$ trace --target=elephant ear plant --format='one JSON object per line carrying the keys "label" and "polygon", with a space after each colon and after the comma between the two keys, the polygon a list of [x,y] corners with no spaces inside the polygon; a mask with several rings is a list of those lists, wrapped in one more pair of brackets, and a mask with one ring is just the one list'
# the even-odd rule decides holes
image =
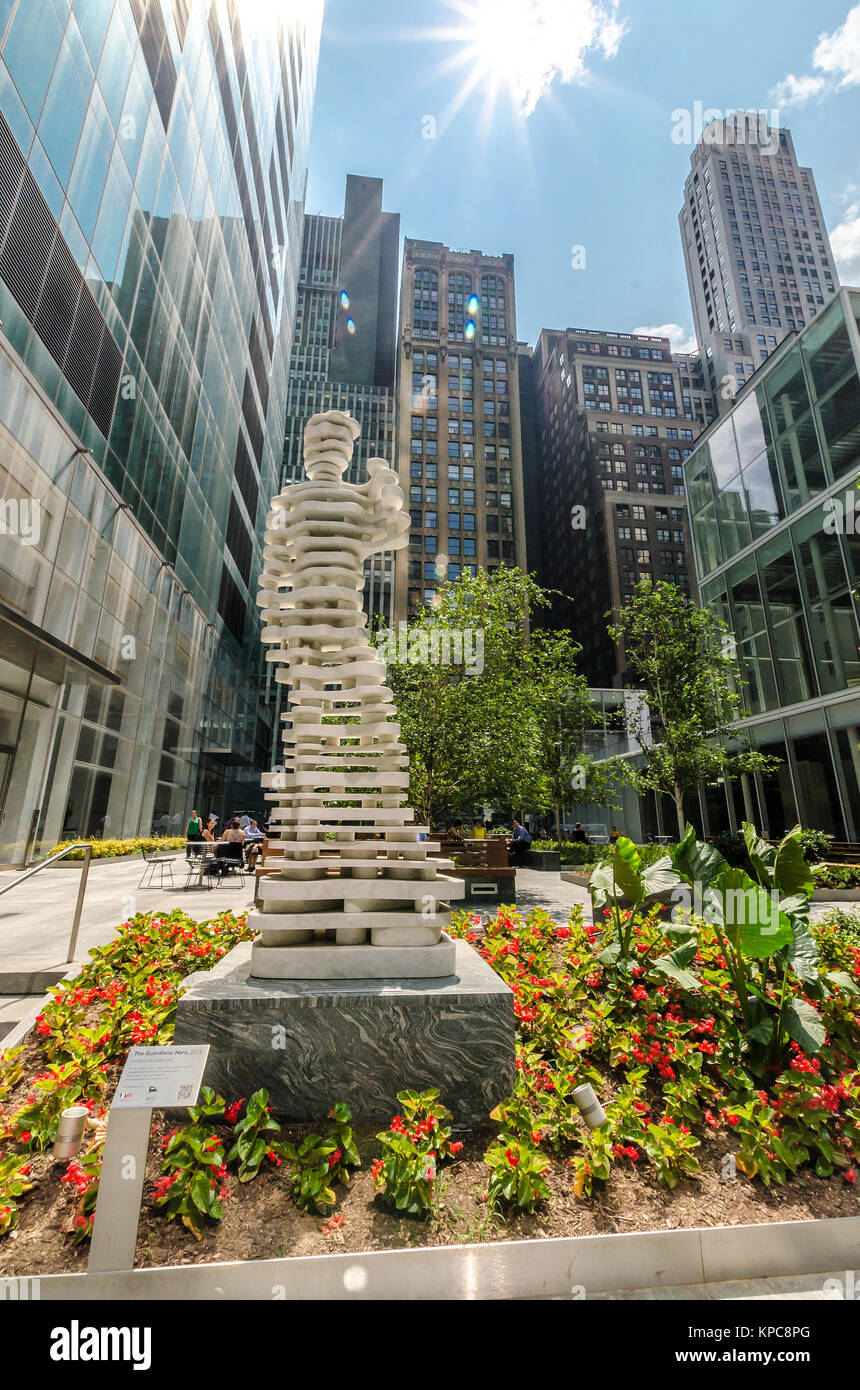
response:
{"label": "elephant ear plant", "polygon": [[[648,900],[667,896],[681,882],[668,854],[645,868],[634,842],[624,837],[619,837],[610,858],[595,869],[589,881],[594,913],[608,909],[612,939],[599,958],[601,963],[630,973],[636,959],[632,944],[636,920],[633,909],[643,907]],[[695,986],[696,980],[690,976],[690,982]]]}
{"label": "elephant ear plant", "polygon": [[809,900],[815,883],[803,853],[800,827],[795,827],[775,847],[760,839],[753,825],[744,823],[743,834],[750,870],[730,866],[713,846],[696,840],[692,826],[670,856],[673,868],[692,892],[684,895],[693,915],[709,925],[718,939],[736,994],[743,1023],[745,1062],[756,1076],[780,1069],[791,1039],[810,1055],[819,1051],[825,1042],[825,1027],[818,1011],[805,995],[820,999],[828,997],[831,984],[856,990],[850,978],[820,972],[817,948],[809,928]]}

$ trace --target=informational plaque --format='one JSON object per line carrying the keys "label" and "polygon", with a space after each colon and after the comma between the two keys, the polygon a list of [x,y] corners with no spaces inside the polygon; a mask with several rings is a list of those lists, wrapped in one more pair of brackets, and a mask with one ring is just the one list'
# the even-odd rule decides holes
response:
{"label": "informational plaque", "polygon": [[156,1108],[192,1106],[197,1100],[210,1048],[208,1044],[193,1046],[169,1046],[131,1047],[110,1108]]}

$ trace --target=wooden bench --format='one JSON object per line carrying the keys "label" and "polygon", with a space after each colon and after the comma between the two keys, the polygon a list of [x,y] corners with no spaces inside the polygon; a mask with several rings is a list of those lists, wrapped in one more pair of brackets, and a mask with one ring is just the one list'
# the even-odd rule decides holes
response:
{"label": "wooden bench", "polygon": [[[460,903],[491,899],[512,904],[516,902],[516,869],[508,866],[506,842],[502,837],[489,837],[484,840],[464,841],[431,836],[426,843],[429,858],[435,857],[449,859],[456,856],[457,862],[454,873],[466,883],[466,897],[453,900]],[[259,907],[259,882],[264,875],[278,872],[281,867],[280,841],[262,840],[257,866],[254,871],[255,883],[254,904]],[[332,842],[330,853],[333,858],[337,857],[341,847]],[[266,862],[274,858],[278,861],[274,864]],[[321,852],[324,857],[327,851],[324,847]]]}
{"label": "wooden bench", "polygon": [[462,840],[430,835],[430,839],[439,849],[430,849],[430,857],[454,858],[455,862],[454,874],[466,881],[466,897],[456,901],[467,903],[489,901],[516,904],[516,867],[508,865],[506,841],[501,837]]}

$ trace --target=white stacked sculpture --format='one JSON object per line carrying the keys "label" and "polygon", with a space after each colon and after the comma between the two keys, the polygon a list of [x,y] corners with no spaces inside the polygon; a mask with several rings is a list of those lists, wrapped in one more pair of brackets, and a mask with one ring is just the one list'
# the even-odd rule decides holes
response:
{"label": "white stacked sculpture", "polygon": [[346,412],[331,411],[312,417],[304,431],[304,462],[309,481],[286,486],[274,500],[267,521],[259,602],[264,618],[263,641],[271,646],[266,659],[277,664],[276,680],[291,687],[284,739],[284,769],[263,776],[272,804],[266,869],[257,886],[260,908],[249,915],[249,925],[261,933],[252,948],[251,977],[282,980],[448,976],[454,974],[454,943],[442,932],[450,917],[449,900],[463,896],[463,881],[439,873],[452,865],[427,856],[426,828],[411,823],[413,813],[404,803],[408,787],[408,761],[383,663],[370,641],[362,605],[364,559],[377,552],[405,547],[409,524],[396,474],[381,458],[368,460],[368,482],[356,486],[343,481],[361,427]]}

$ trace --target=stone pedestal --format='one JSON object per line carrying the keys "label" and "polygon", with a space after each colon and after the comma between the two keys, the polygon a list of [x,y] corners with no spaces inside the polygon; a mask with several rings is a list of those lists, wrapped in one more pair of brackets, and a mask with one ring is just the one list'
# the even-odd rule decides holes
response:
{"label": "stone pedestal", "polygon": [[276,1115],[284,1120],[322,1122],[335,1101],[348,1103],[355,1119],[388,1122],[397,1110],[398,1090],[438,1088],[458,1127],[471,1127],[486,1121],[492,1108],[512,1093],[515,1076],[514,997],[507,986],[466,941],[454,942],[454,974],[432,979],[262,980],[250,976],[251,945],[242,943],[211,971],[190,977],[190,985],[178,1004],[175,1035],[176,1044],[208,1043],[211,1049],[204,1082],[231,1101],[266,1086]]}

